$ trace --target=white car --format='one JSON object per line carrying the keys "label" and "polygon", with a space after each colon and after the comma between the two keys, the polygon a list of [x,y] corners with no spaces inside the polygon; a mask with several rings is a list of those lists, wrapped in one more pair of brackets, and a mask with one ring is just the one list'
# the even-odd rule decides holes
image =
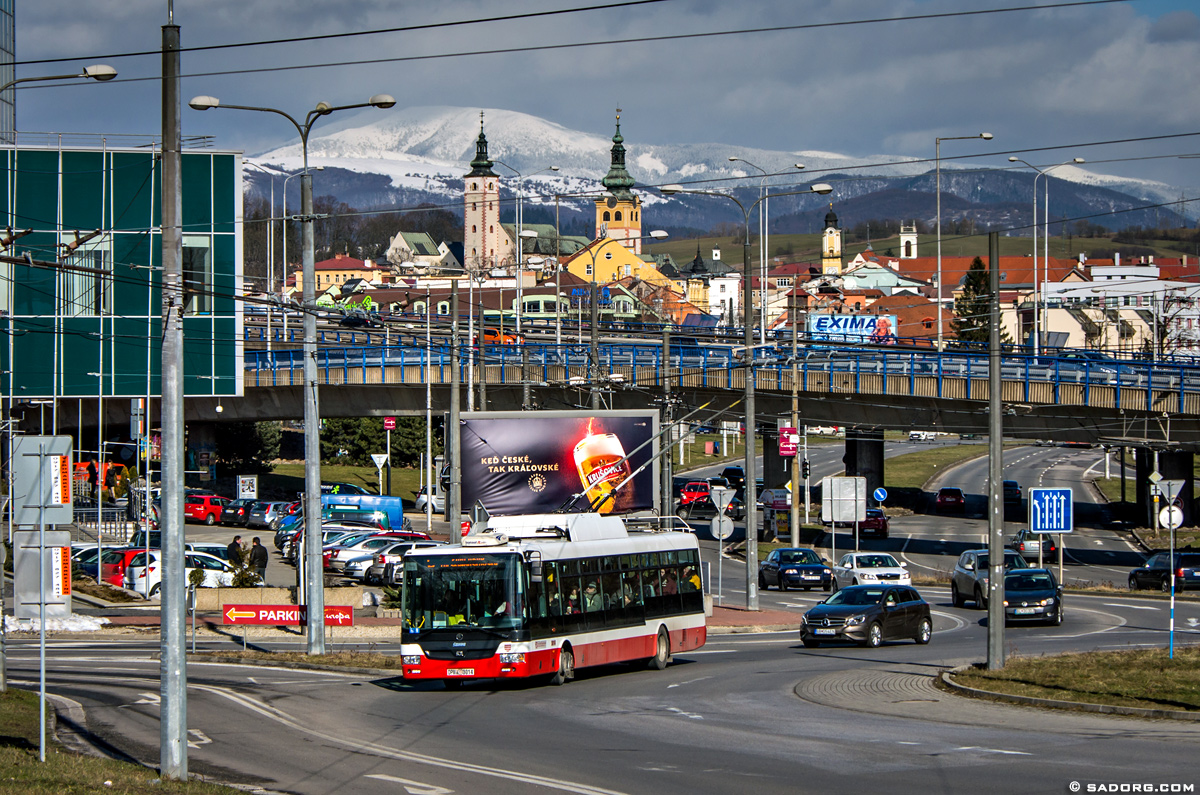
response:
{"label": "white car", "polygon": [[904,563],[897,561],[891,554],[876,552],[857,552],[845,554],[833,569],[833,584],[834,590],[844,587],[863,584],[911,585],[911,576]]}
{"label": "white car", "polygon": [[[424,514],[428,500],[426,487],[422,487],[419,492],[415,500],[415,505],[414,509],[416,514]],[[432,501],[432,512],[436,514],[443,512],[443,497],[439,494],[434,494]]]}
{"label": "white car", "polygon": [[[150,597],[156,597],[161,589],[161,551],[152,549],[149,552],[149,566],[145,565],[147,554],[144,550],[132,558],[124,576],[124,584],[126,588],[144,595],[148,593]],[[200,552],[185,552],[185,578],[190,579],[191,571],[198,569],[205,573],[201,587],[219,587],[232,585],[234,569],[231,565],[217,557]]]}

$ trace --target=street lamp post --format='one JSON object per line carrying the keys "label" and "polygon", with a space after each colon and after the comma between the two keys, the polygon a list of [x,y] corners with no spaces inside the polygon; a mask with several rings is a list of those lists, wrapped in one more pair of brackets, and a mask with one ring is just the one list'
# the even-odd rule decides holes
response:
{"label": "street lamp post", "polygon": [[312,176],[308,168],[308,139],[314,123],[320,118],[337,111],[368,107],[391,108],[396,102],[390,95],[379,94],[362,103],[334,107],[322,101],[307,113],[302,123],[286,112],[274,108],[233,105],[221,105],[217,98],[209,96],[196,96],[188,103],[193,109],[202,110],[219,107],[273,113],[284,117],[295,127],[300,136],[303,160],[303,172],[301,178],[301,212],[303,253],[302,270],[302,292],[304,308],[303,360],[304,426],[306,472],[304,507],[306,531],[304,535],[305,586],[307,606],[307,652],[311,655],[323,655],[325,651],[322,540],[320,529],[321,508],[318,388],[317,384],[315,294],[315,252],[313,222]]}
{"label": "street lamp post", "polygon": [[[731,156],[727,159],[731,162],[741,162],[757,170],[763,175],[760,181],[760,200],[762,204],[759,214],[760,252],[760,289],[762,296],[760,303],[760,339],[766,341],[767,320],[766,295],[767,267],[769,247],[768,241],[769,235],[769,198],[766,192],[766,183],[768,178],[773,175],[761,167],[743,158]],[[793,167],[798,170],[804,169],[805,165],[797,163]]]}
{"label": "street lamp post", "polygon": [[[734,202],[743,213],[745,229],[743,275],[744,342],[747,359],[744,396],[745,418],[744,500],[746,508],[746,578],[747,610],[758,610],[757,573],[758,561],[757,544],[756,477],[754,436],[755,432],[755,403],[753,326],[750,321],[753,311],[750,286],[753,273],[750,258],[750,238],[749,217],[758,200],[746,208],[734,195],[708,190],[687,190],[678,184],[660,187],[662,194],[688,193],[722,197]],[[832,186],[823,183],[810,186],[809,190],[780,193],[775,196],[801,195],[812,193],[823,195],[832,193]]]}
{"label": "street lamp post", "polygon": [[523,240],[531,237],[536,238],[538,234],[525,235],[523,231],[523,191],[522,184],[524,180],[535,175],[549,171],[556,172],[560,169],[556,166],[549,166],[524,176],[518,170],[500,160],[493,160],[493,164],[503,166],[517,175],[516,192],[517,196],[516,217],[516,239],[517,250],[516,254],[517,286],[516,330],[519,335],[522,329],[522,288],[521,279],[523,255]]}
{"label": "street lamp post", "polygon": [[[1010,156],[1008,161],[1021,163],[1035,171],[1033,197],[1033,270],[1034,282],[1033,286],[1034,326],[1033,354],[1035,358],[1039,355],[1041,327],[1041,305],[1039,301],[1039,289],[1037,235],[1037,180],[1056,168],[1067,165],[1084,163],[1085,159],[1077,157],[1065,162],[1043,168],[1039,168],[1016,156]],[[1044,215],[1046,240],[1043,261],[1043,272],[1048,279],[1048,178],[1045,185],[1045,204]]]}
{"label": "street lamp post", "polygon": [[[598,324],[595,303],[597,299],[596,270],[596,258],[600,250],[611,243],[623,243],[632,242],[632,239],[605,238],[599,245],[582,249],[580,253],[587,253],[591,260],[591,285],[589,291],[589,306],[592,316],[590,333],[591,339],[590,364],[593,376],[589,379],[591,400],[593,410],[600,410],[600,395],[598,387]],[[649,234],[635,239],[664,239],[669,236],[665,230],[653,230]],[[583,311],[581,305],[579,315],[579,344],[582,345],[582,317]]]}
{"label": "street lamp post", "polygon": [[937,252],[936,265],[936,291],[937,347],[939,351],[943,349],[943,342],[942,273],[940,191],[940,145],[943,140],[961,140],[976,139],[991,140],[994,136],[986,131],[977,135],[965,136],[939,137],[935,138],[936,201]]}
{"label": "street lamp post", "polygon": [[62,75],[44,76],[19,78],[9,81],[0,87],[0,94],[18,84],[32,82],[57,81],[75,79],[91,79],[100,82],[106,82],[115,78],[118,74],[115,68],[102,64],[97,64],[84,67],[79,73]]}

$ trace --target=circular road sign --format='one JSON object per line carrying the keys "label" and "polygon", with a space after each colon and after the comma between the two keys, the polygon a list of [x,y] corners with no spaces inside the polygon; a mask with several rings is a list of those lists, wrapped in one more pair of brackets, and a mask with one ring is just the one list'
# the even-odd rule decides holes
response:
{"label": "circular road sign", "polygon": [[873,495],[874,499],[878,502],[881,503],[885,501],[887,497],[887,493],[886,489],[882,487],[879,487],[874,490]]}
{"label": "circular road sign", "polygon": [[733,533],[734,527],[732,519],[727,516],[719,516],[711,519],[710,524],[710,529],[713,536],[718,540],[723,541],[729,538]]}
{"label": "circular road sign", "polygon": [[1171,530],[1179,529],[1183,522],[1183,513],[1182,509],[1173,505],[1162,509],[1159,514],[1159,520],[1162,525]]}

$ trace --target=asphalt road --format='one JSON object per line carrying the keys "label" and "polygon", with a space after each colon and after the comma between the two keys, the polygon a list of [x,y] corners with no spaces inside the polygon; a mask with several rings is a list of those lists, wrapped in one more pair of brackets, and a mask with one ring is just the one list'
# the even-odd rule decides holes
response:
{"label": "asphalt road", "polygon": [[[897,641],[873,651],[845,645],[805,650],[794,633],[713,636],[704,648],[681,656],[663,672],[617,666],[585,671],[565,687],[478,683],[451,692],[436,684],[408,685],[397,679],[211,664],[189,665],[188,725],[192,734],[191,771],[295,793],[608,793],[786,792],[1063,793],[1070,783],[1196,783],[1200,724],[1048,712],[959,698],[932,688],[932,675],[943,667],[984,659],[986,650],[985,612],[951,607],[945,589],[922,589],[934,607],[935,633],[930,646]],[[123,752],[154,766],[158,758],[158,670],[157,642],[54,640],[49,658],[48,689],[82,704],[89,729]],[[1166,643],[1165,602],[1140,597],[1070,597],[1062,627],[1012,627],[1007,632],[1007,650],[1022,655]],[[9,675],[27,688],[36,682],[37,643],[15,638],[10,641]],[[1200,604],[1188,601],[1177,608],[1178,642],[1199,640]],[[763,593],[764,606],[798,611],[820,599],[821,594]]]}

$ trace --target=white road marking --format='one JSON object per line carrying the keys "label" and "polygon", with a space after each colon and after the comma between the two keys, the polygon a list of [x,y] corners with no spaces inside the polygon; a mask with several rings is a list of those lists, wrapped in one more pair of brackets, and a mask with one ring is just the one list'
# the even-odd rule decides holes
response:
{"label": "white road marking", "polygon": [[1160,608],[1155,607],[1114,603],[1102,603],[1106,606],[1121,607],[1131,609],[1158,611]]}
{"label": "white road marking", "polygon": [[349,738],[339,735],[320,731],[299,721],[281,710],[251,697],[219,687],[191,684],[190,689],[207,692],[231,701],[247,709],[297,732],[362,753],[469,773],[487,776],[584,795],[624,795],[617,791],[575,782],[433,756],[410,751],[401,750],[368,741]]}
{"label": "white road marking", "polygon": [[196,739],[188,741],[188,746],[192,748],[199,748],[203,745],[211,744],[214,741],[198,729],[189,729],[188,734]]}
{"label": "white road marking", "polygon": [[411,795],[448,795],[454,792],[454,790],[401,778],[384,774],[368,774],[363,777],[402,784],[407,792]]}
{"label": "white road marking", "polygon": [[975,751],[983,753],[991,753],[1007,755],[1022,755],[1031,756],[1031,753],[1011,750],[999,749],[995,749],[973,746],[955,748],[958,751]]}
{"label": "white road marking", "polygon": [[695,720],[703,720],[703,716],[695,713],[690,713],[675,707],[666,707],[667,711]]}
{"label": "white road marking", "polygon": [[683,682],[675,683],[668,685],[668,689],[690,684],[697,682],[703,681],[713,678],[709,676],[706,676],[695,679],[689,680]]}
{"label": "white road marking", "polygon": [[159,705],[162,701],[159,693],[143,692],[138,694],[138,695],[142,697],[139,701],[134,702],[134,704],[146,704]]}
{"label": "white road marking", "polygon": [[697,650],[685,652],[680,652],[681,656],[687,657],[699,655],[734,653],[737,651],[733,649],[723,650],[705,649],[703,650]]}

